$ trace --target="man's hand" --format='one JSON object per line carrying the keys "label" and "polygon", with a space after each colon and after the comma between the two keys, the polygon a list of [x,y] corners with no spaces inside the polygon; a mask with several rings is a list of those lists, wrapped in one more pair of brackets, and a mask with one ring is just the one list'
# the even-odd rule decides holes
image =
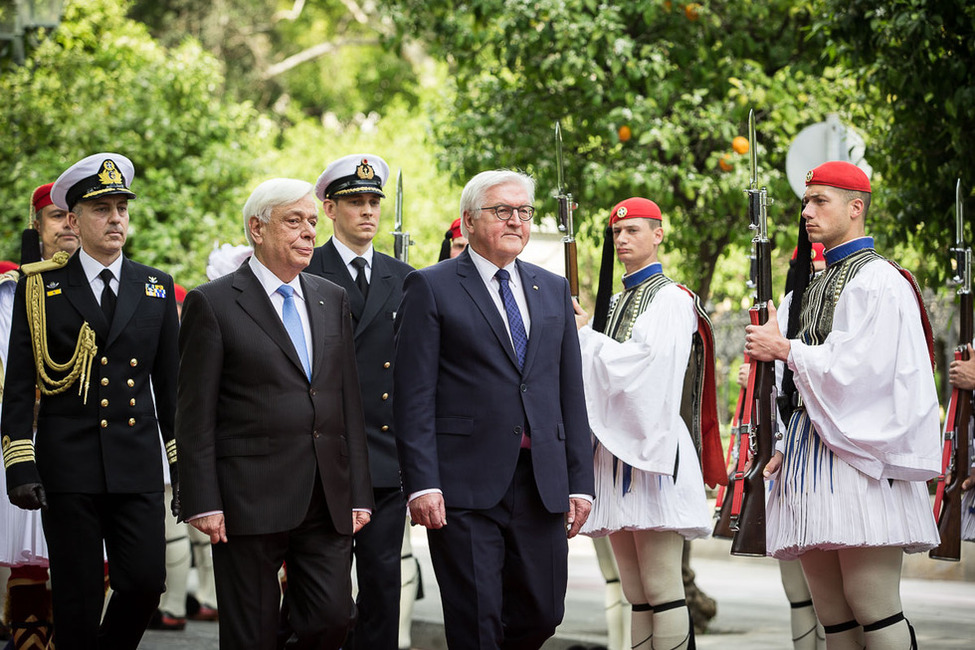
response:
{"label": "man's hand", "polygon": [[576,299],[572,298],[572,302],[575,314],[576,325],[578,330],[580,329],[589,323],[590,317],[588,313],[583,309]]}
{"label": "man's hand", "polygon": [[189,523],[205,534],[209,535],[211,544],[216,544],[220,542],[227,542],[228,540],[226,533],[224,514],[219,512],[218,514],[209,515],[190,520]]}
{"label": "man's hand", "polygon": [[369,523],[371,519],[371,514],[368,512],[355,510],[352,512],[353,524],[353,534],[359,532],[365,525]]}
{"label": "man's hand", "polygon": [[423,526],[429,529],[439,529],[447,525],[444,500],[442,494],[438,493],[428,493],[416,498],[409,502],[409,511],[412,523]]}
{"label": "man's hand", "polygon": [[172,514],[176,519],[177,521],[181,521],[181,506],[178,480],[173,482],[171,479],[172,497],[170,504]]}
{"label": "man's hand", "polygon": [[567,536],[570,539],[577,535],[579,531],[588,518],[592,507],[592,503],[585,499],[579,498],[570,498],[570,507],[565,516]]}
{"label": "man's hand", "polygon": [[765,467],[763,473],[764,479],[771,479],[779,470],[784,458],[783,452],[776,452]]}
{"label": "man's hand", "polygon": [[974,487],[975,487],[975,468],[972,468],[971,472],[968,478],[965,479],[962,484],[962,490],[965,491]]}
{"label": "man's hand", "polygon": [[776,317],[776,311],[773,303],[768,301],[768,319],[764,325],[747,325],[746,330],[746,339],[745,352],[753,359],[760,361],[773,361],[777,360],[786,361],[791,349],[791,344],[780,332]]}
{"label": "man's hand", "polygon": [[949,366],[948,377],[950,382],[953,387],[964,390],[971,390],[975,389],[975,351],[970,343],[967,346],[969,360],[952,360]]}
{"label": "man's hand", "polygon": [[750,364],[742,363],[739,367],[737,377],[737,382],[739,386],[743,388],[747,386],[750,372]]}
{"label": "man's hand", "polygon": [[48,506],[45,491],[41,483],[28,483],[16,487],[9,490],[9,499],[12,504],[22,509],[29,510],[36,510],[40,509],[47,510]]}

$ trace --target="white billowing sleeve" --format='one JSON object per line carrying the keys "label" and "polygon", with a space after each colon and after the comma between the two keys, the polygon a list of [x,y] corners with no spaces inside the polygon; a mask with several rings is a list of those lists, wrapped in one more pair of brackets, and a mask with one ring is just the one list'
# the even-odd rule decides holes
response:
{"label": "white billowing sleeve", "polygon": [[870,477],[917,481],[933,478],[939,474],[941,437],[937,394],[916,297],[910,285],[893,266],[885,261],[876,261],[865,265],[843,290],[835,310],[832,330],[822,345],[810,346],[793,339],[788,361],[809,416],[824,443],[848,463]]}
{"label": "white billowing sleeve", "polygon": [[[781,303],[776,310],[777,314],[777,323],[780,331],[783,336],[787,336],[788,324],[793,294],[791,291],[784,296]],[[774,442],[774,451],[784,452],[785,448],[784,435],[789,422],[783,422],[780,411],[776,402],[774,409],[778,430],[779,437]],[[782,384],[784,376],[785,366],[784,362],[777,360],[774,362],[776,395],[782,395]]]}
{"label": "white billowing sleeve", "polygon": [[646,311],[637,318],[630,340],[621,343],[586,326],[579,333],[582,355],[584,385],[591,429],[601,444],[619,459],[640,470],[669,475],[673,474],[679,435],[689,435],[679,412],[684,375],[691,350],[692,336],[697,328],[697,316],[691,297],[674,284],[661,288]]}

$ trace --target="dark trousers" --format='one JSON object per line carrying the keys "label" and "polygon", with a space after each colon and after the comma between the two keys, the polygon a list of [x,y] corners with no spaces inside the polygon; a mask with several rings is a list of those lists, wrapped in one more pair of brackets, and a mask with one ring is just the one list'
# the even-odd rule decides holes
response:
{"label": "dark trousers", "polygon": [[343,650],[398,650],[398,641],[401,586],[401,553],[406,512],[405,497],[400,489],[374,489],[375,506],[369,523],[354,537],[354,552],[358,585],[359,589],[357,599],[358,619],[354,629],[343,646]]}
{"label": "dark trousers", "polygon": [[[108,648],[113,650],[136,649],[165,588],[165,543],[164,518],[166,514],[162,492],[130,494],[97,494],[51,493],[47,495],[49,508],[41,514],[50,555],[53,614],[56,625],[57,648],[64,650]],[[105,588],[103,543],[109,566],[109,579],[114,592],[102,621]]]}
{"label": "dark trousers", "polygon": [[287,562],[288,588],[288,623],[292,632],[285,648],[325,650],[340,648],[350,626],[353,607],[351,596],[351,536],[337,533],[331,520],[320,481],[316,481],[309,509],[303,522],[294,530],[262,535],[228,535],[228,543],[216,543],[212,547],[217,594],[220,609],[219,632],[221,650],[274,650],[277,646],[278,621],[281,595],[278,574],[283,562]]}
{"label": "dark trousers", "polygon": [[447,509],[447,526],[438,530],[427,530],[433,564],[441,592],[447,642],[449,650],[537,650],[555,631],[563,616],[567,577],[567,542],[563,513],[549,513],[542,504],[535,485],[529,450],[521,451],[514,478],[501,502],[488,510]]}

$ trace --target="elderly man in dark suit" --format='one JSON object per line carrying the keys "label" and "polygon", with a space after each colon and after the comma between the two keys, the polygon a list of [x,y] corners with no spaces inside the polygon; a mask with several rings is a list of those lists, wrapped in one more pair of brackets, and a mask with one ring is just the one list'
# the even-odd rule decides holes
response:
{"label": "elderly man in dark suit", "polygon": [[394,344],[393,319],[402,296],[402,283],[412,267],[374,249],[373,240],[378,230],[384,183],[389,176],[389,167],[383,159],[371,154],[351,154],[329,164],[317,180],[315,191],[334,227],[333,237],[316,250],[307,271],[332,281],[346,289],[352,313],[357,362],[375,502],[370,525],[355,536],[354,549],[358,587],[358,619],[354,631],[343,647],[347,650],[397,650],[401,588],[401,550],[404,532],[405,500],[402,492],[392,423],[393,385],[392,365]]}
{"label": "elderly man in dark suit", "polygon": [[[177,478],[173,419],[176,391],[178,321],[171,277],[160,271],[134,262],[121,253],[126,240],[134,165],[119,153],[98,153],[81,160],[62,174],[50,190],[53,203],[68,212],[68,222],[81,241],[81,249],[72,256],[61,250],[51,260],[25,265],[15,298],[0,427],[10,502],[24,509],[43,509],[42,520],[50,555],[54,615],[58,648],[136,648],[165,588],[165,553],[163,480],[160,459],[160,431],[166,443],[174,484]],[[111,585],[115,592],[102,619],[104,592],[104,546],[109,563]],[[35,443],[34,429],[35,385],[41,394]]]}
{"label": "elderly man in dark suit", "polygon": [[397,320],[394,413],[399,454],[412,520],[425,527],[442,598],[447,639],[450,649],[538,649],[562,620],[567,579],[567,538],[575,535],[589,514],[594,487],[589,428],[583,391],[579,345],[567,280],[516,258],[528,241],[535,185],[529,176],[501,169],[478,174],[466,185],[461,198],[462,227],[470,245],[462,255],[408,275]]}
{"label": "elderly man in dark suit", "polygon": [[348,300],[344,291],[333,283],[301,272],[312,257],[318,215],[308,182],[277,178],[258,185],[243,208],[245,231],[255,253],[233,273],[191,291],[185,300],[180,338],[180,368],[176,425],[179,448],[186,459],[180,498],[189,522],[211,537],[220,613],[220,648],[268,650],[276,647],[280,593],[276,574],[286,560],[292,636],[287,647],[339,649],[351,622],[351,536],[368,522],[373,504]]}

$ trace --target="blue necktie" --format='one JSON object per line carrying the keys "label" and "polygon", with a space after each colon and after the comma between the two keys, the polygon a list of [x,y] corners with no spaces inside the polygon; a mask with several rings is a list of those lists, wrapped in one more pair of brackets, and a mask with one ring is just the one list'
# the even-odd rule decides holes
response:
{"label": "blue necktie", "polygon": [[508,284],[510,277],[509,271],[500,268],[495,275],[499,283],[499,289],[501,297],[507,316],[511,337],[519,364],[519,368],[523,368],[527,347],[528,339],[520,311]]}
{"label": "blue necktie", "polygon": [[284,297],[282,313],[282,319],[285,327],[292,341],[309,381],[311,380],[311,371],[305,337],[299,315],[294,300],[294,288],[288,285],[281,285],[276,291]]}

